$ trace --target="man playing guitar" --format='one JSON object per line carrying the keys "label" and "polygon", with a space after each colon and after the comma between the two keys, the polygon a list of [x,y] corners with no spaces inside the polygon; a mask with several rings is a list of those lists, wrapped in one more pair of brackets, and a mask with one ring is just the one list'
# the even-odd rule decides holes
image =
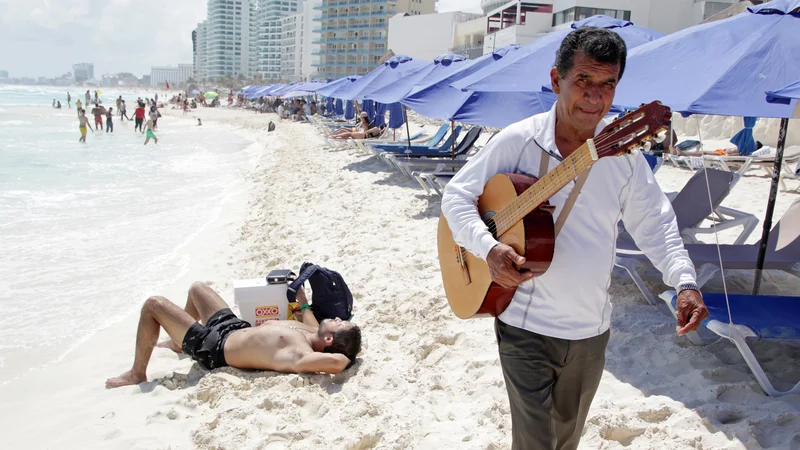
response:
{"label": "man playing guitar", "polygon": [[[517,288],[509,305],[495,322],[500,359],[510,400],[514,449],[577,449],[588,412],[602,375],[610,327],[611,307],[608,289],[615,256],[618,221],[623,222],[639,247],[663,274],[665,283],[678,288],[678,335],[683,335],[697,328],[708,313],[697,287],[694,267],[683,247],[673,209],[656,182],[642,154],[604,158],[596,162],[555,241],[555,249],[549,270],[534,279],[531,272],[518,270],[526,260],[510,246],[497,241],[475,207],[489,179],[500,173],[521,173],[539,177],[548,163],[551,170],[604,128],[602,120],[612,106],[616,86],[624,71],[626,56],[625,42],[616,34],[604,29],[585,27],[572,32],[562,41],[551,75],[552,88],[559,98],[551,110],[511,125],[494,137],[448,184],[442,200],[442,212],[457,244],[488,263],[492,280],[504,288]],[[550,198],[555,218],[562,212],[575,183],[571,183]]]}

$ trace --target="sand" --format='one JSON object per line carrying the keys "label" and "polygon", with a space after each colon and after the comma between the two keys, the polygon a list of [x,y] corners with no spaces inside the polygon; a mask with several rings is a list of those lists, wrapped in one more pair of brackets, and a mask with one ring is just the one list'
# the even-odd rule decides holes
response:
{"label": "sand", "polygon": [[[155,351],[148,372],[150,383],[106,391],[103,381],[127,369],[131,361],[137,315],[103,331],[56,364],[0,388],[0,427],[6,448],[291,449],[504,449],[510,446],[510,415],[490,320],[460,321],[449,311],[439,276],[435,240],[440,201],[375,159],[347,150],[322,150],[323,140],[310,125],[278,121],[274,115],[206,109],[194,113],[206,126],[235,125],[262,143],[265,151],[257,167],[245,175],[251,190],[247,210],[230,212],[230,225],[209,232],[208,239],[230,239],[232,245],[165,295],[181,304],[192,279],[210,281],[232,305],[232,279],[258,277],[275,268],[297,268],[305,260],[341,271],[355,297],[354,319],[365,332],[365,349],[356,366],[339,375],[291,375],[224,368],[208,372],[162,348]],[[674,321],[661,309],[647,305],[628,277],[616,272],[611,287],[614,310],[604,376],[589,415],[581,448],[726,449],[753,448],[800,448],[800,396],[765,397],[734,347],[723,341],[699,348],[676,336]],[[753,347],[769,374],[795,382],[800,379],[800,350],[785,345],[757,343]],[[768,178],[745,176],[725,204],[762,216],[766,205]],[[665,191],[679,190],[692,173],[665,166],[656,176]],[[765,289],[779,291],[800,289],[798,280],[774,273]],[[799,195],[781,192],[776,209],[778,218]],[[748,274],[730,274],[735,288],[746,289]],[[647,279],[658,293],[665,288],[652,273]],[[263,130],[269,120],[277,122],[277,131],[268,134]],[[719,288],[719,280],[711,280],[708,288]]]}

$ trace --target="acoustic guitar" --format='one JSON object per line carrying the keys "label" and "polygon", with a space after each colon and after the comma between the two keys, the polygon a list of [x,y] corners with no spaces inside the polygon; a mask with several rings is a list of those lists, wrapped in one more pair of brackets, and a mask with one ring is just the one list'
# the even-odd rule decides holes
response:
{"label": "acoustic guitar", "polygon": [[[629,153],[668,128],[671,115],[669,108],[656,101],[627,114],[605,127],[601,133],[581,146],[541,179],[522,174],[504,173],[493,176],[485,186],[483,194],[478,198],[478,210],[488,229],[498,241],[510,246],[519,254],[527,260],[519,269],[529,271],[538,276],[546,272],[552,262],[555,241],[553,213],[554,207],[548,204],[549,199],[601,158]],[[438,226],[438,254],[445,292],[450,306],[456,316],[463,319],[476,317],[499,316],[510,303],[517,288],[505,288],[493,282],[488,264],[455,243],[450,227],[442,214]]]}

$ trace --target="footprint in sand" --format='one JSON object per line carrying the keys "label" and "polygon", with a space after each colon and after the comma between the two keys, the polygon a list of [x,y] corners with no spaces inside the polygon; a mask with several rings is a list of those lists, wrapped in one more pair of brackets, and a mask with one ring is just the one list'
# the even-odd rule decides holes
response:
{"label": "footprint in sand", "polygon": [[666,421],[673,413],[672,409],[667,406],[657,409],[651,409],[644,411],[637,412],[637,416],[642,420],[649,423],[658,423]]}
{"label": "footprint in sand", "polygon": [[725,409],[718,411],[714,414],[714,418],[722,425],[728,425],[735,424],[747,419],[748,415],[741,411],[734,409]]}
{"label": "footprint in sand", "polygon": [[644,433],[645,429],[635,428],[630,428],[622,426],[624,427],[611,427],[607,428],[601,433],[601,437],[606,440],[615,441],[626,447],[631,445],[634,439]]}
{"label": "footprint in sand", "polygon": [[716,396],[719,401],[736,405],[755,404],[763,401],[763,395],[760,391],[756,392],[752,387],[740,385],[721,385],[717,390]]}
{"label": "footprint in sand", "polygon": [[735,383],[749,381],[751,378],[750,374],[728,367],[718,367],[715,368],[704,370],[701,373],[704,378],[717,382],[724,383]]}

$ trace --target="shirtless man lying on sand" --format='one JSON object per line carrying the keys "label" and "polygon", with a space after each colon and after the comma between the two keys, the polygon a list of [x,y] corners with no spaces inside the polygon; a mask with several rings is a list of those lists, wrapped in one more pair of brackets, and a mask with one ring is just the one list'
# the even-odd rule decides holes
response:
{"label": "shirtless man lying on sand", "polygon": [[[163,297],[152,297],[146,300],[142,309],[137,333],[135,357],[132,368],[118,377],[107,379],[107,388],[137,384],[147,381],[146,369],[162,326],[171,338],[157,345],[187,354],[207,370],[227,366],[245,369],[273,370],[281,372],[300,373],[322,372],[336,374],[352,365],[361,347],[361,332],[358,326],[347,321],[326,319],[319,324],[309,308],[302,309],[302,321],[269,321],[255,328],[233,314],[224,301],[213,289],[202,283],[194,283],[190,288],[186,306],[183,310]],[[302,287],[297,293],[297,300],[302,306],[308,303]]]}

